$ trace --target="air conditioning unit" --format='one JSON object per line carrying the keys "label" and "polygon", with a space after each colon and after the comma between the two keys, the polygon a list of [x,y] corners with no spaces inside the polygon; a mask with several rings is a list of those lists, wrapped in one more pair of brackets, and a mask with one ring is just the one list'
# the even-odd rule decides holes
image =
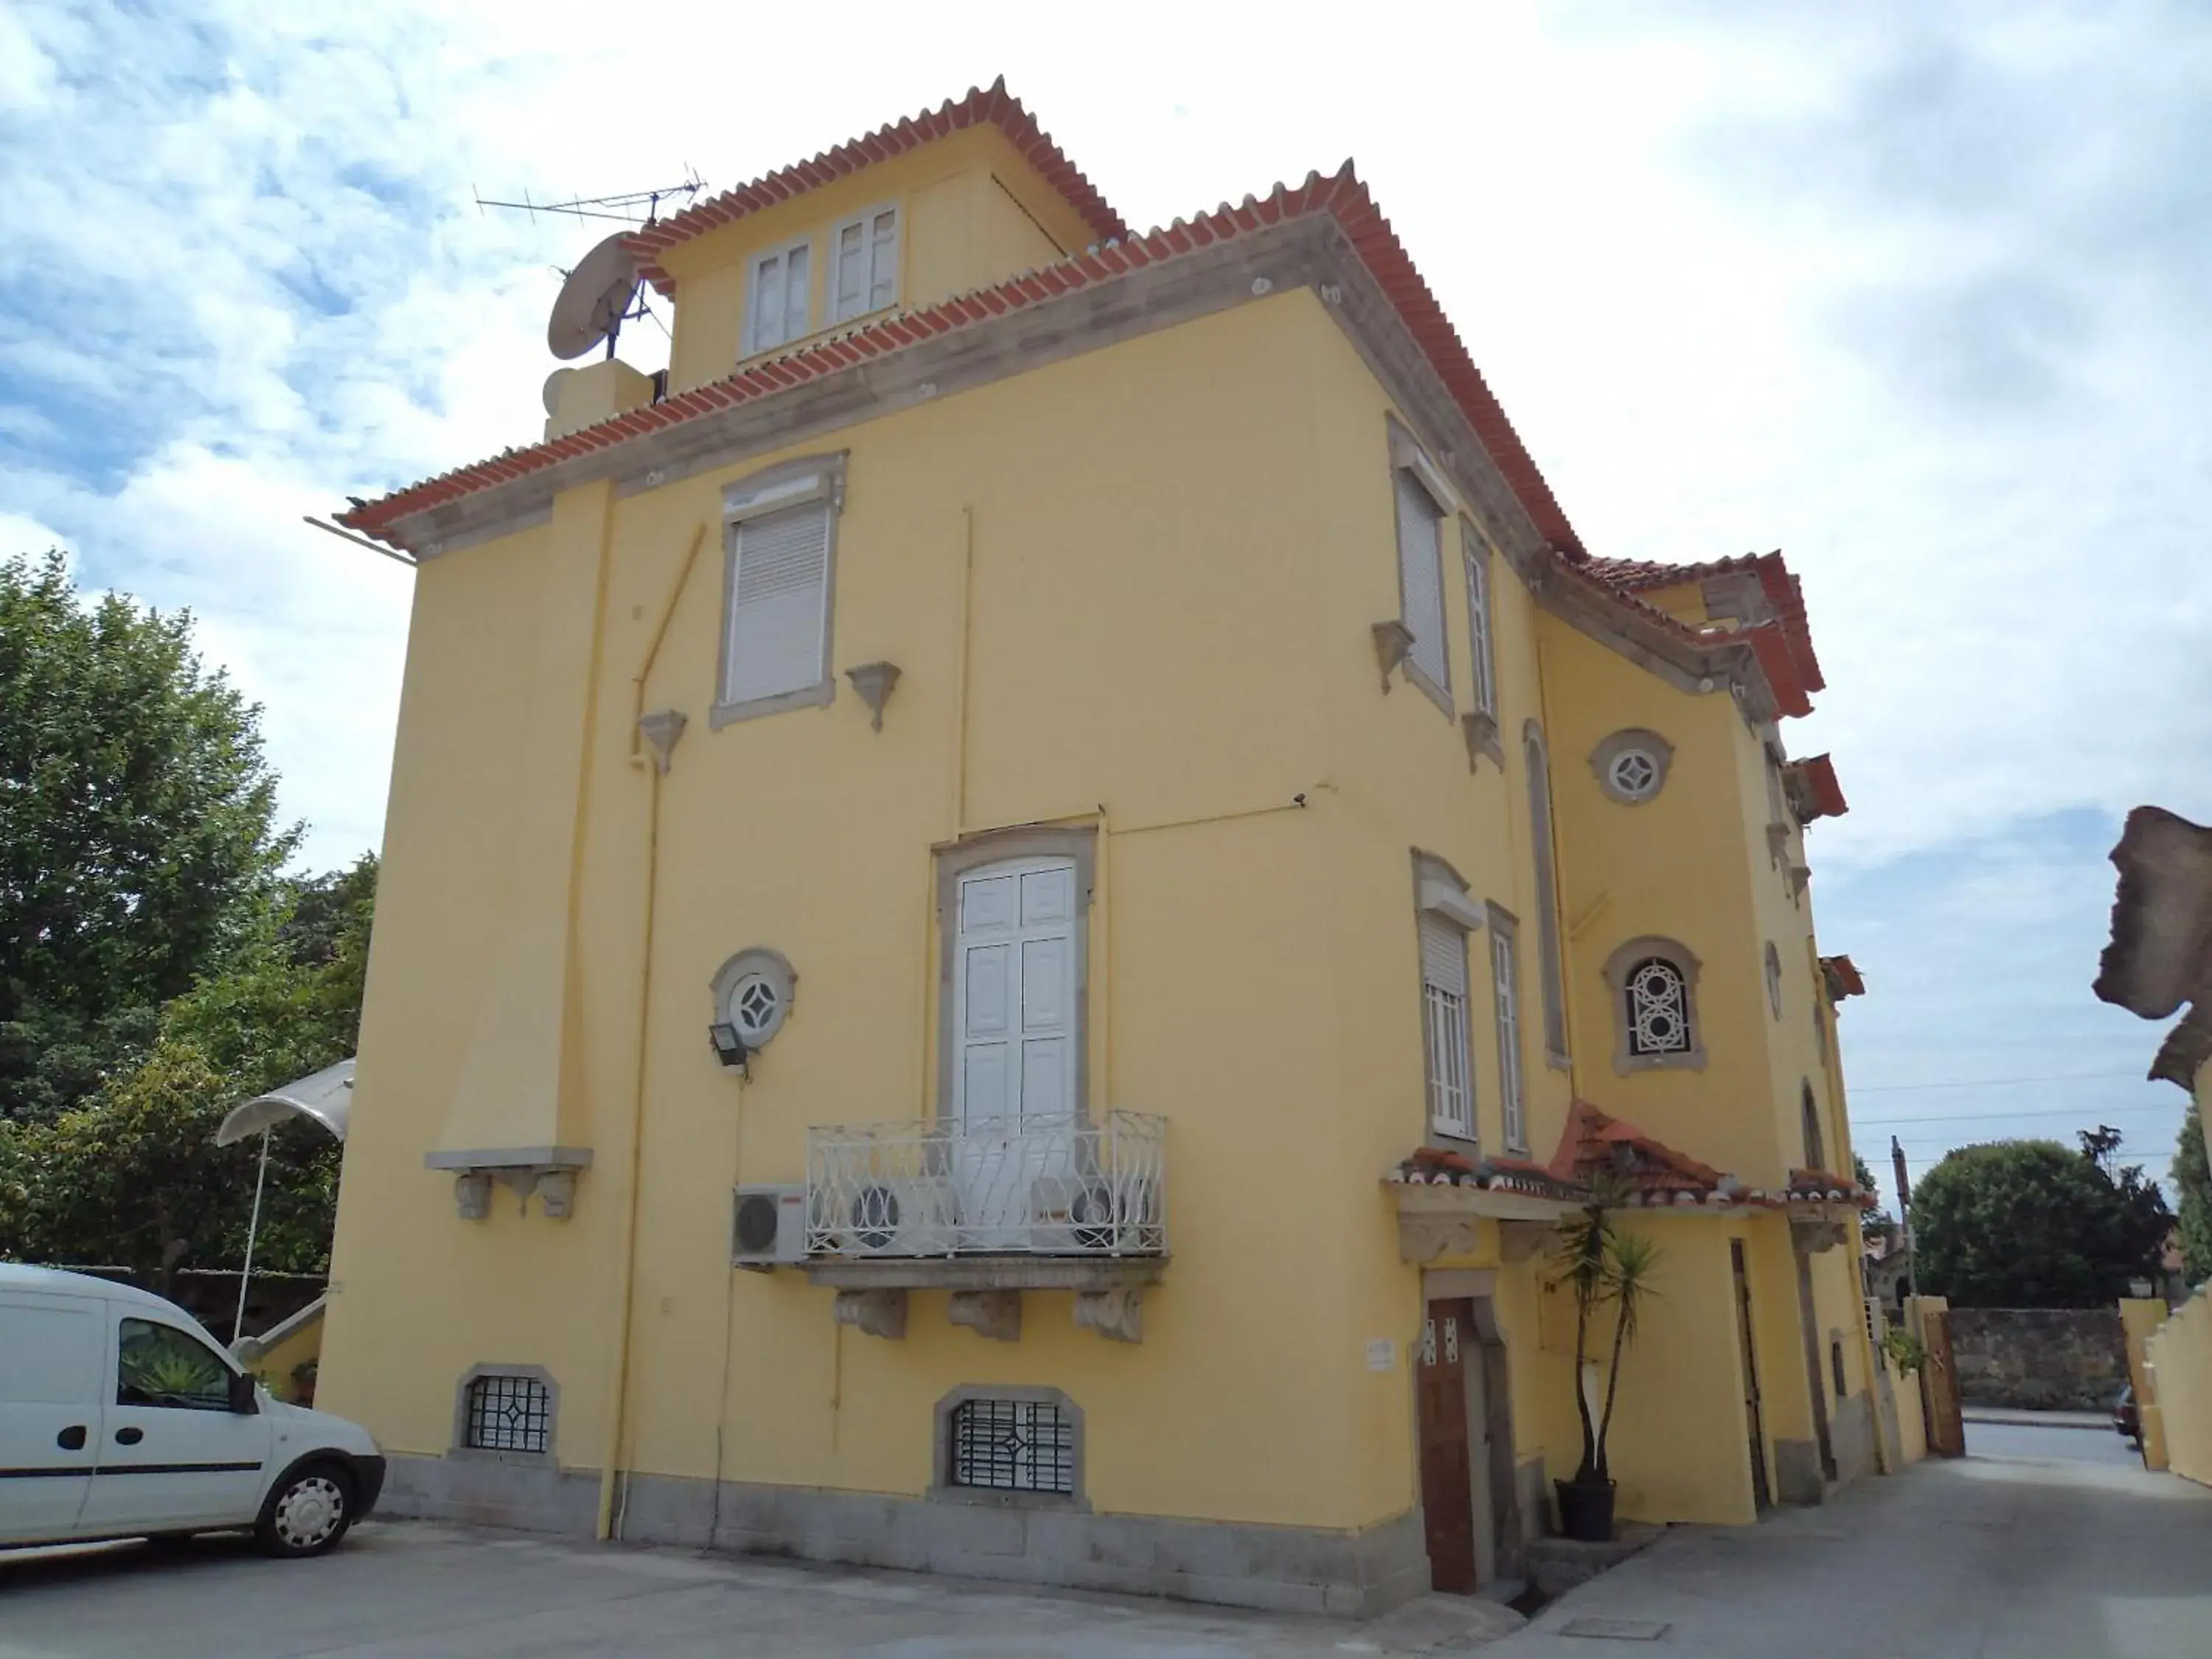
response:
{"label": "air conditioning unit", "polygon": [[803,1263],[806,1255],[806,1189],[803,1184],[740,1186],[734,1189],[732,1254],[733,1266],[764,1271],[777,1266]]}
{"label": "air conditioning unit", "polygon": [[959,1242],[951,1187],[940,1176],[898,1175],[860,1184],[830,1221],[836,1246],[842,1254],[866,1256],[921,1257],[951,1254]]}

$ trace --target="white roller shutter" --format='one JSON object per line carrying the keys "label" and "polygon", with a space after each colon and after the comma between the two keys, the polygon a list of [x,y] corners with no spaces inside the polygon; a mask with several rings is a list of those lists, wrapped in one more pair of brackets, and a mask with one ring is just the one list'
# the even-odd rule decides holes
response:
{"label": "white roller shutter", "polygon": [[1437,688],[1449,687],[1439,529],[1439,510],[1433,498],[1408,470],[1395,471],[1397,531],[1401,567],[1402,619],[1413,637],[1409,661]]}
{"label": "white roller shutter", "polygon": [[811,688],[821,683],[825,628],[830,504],[811,502],[744,520],[736,527],[732,605],[722,701],[735,704]]}

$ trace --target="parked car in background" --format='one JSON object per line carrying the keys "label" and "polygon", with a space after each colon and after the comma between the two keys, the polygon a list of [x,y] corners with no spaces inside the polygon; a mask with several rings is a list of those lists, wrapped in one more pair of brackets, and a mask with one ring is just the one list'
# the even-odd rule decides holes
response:
{"label": "parked car in background", "polygon": [[2140,1449],[2142,1442],[2140,1415],[2130,1383],[2123,1387],[2112,1407],[2112,1420],[2115,1430],[2123,1437],[2134,1443]]}
{"label": "parked car in background", "polygon": [[0,1262],[0,1547],[251,1529],[266,1553],[299,1558],[328,1551],[376,1504],[386,1464],[368,1431],[342,1418],[276,1401],[188,1313],[151,1292],[82,1274]]}

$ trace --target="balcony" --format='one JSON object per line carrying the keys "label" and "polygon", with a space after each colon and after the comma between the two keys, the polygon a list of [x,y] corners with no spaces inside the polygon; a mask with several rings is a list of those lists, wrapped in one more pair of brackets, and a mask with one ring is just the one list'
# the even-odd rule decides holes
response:
{"label": "balcony", "polygon": [[817,1127],[808,1131],[806,1263],[809,1279],[839,1290],[838,1318],[876,1335],[903,1334],[906,1291],[923,1287],[952,1291],[951,1321],[1006,1340],[1018,1338],[1022,1291],[1075,1291],[1077,1322],[1122,1340],[1137,1340],[1138,1291],[1159,1279],[1166,1258],[1164,1118],[1114,1110],[1094,1119],[1073,1115],[958,1122],[944,1120]]}

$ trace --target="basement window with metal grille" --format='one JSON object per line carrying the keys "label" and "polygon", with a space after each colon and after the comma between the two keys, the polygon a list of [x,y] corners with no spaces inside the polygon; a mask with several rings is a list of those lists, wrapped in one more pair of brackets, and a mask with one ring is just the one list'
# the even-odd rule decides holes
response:
{"label": "basement window with metal grille", "polygon": [[542,1454],[550,1451],[551,1396],[548,1384],[536,1376],[488,1372],[475,1376],[467,1386],[464,1444],[469,1449]]}
{"label": "basement window with metal grille", "polygon": [[1072,1496],[1075,1493],[1075,1425],[1068,1411],[1057,1402],[976,1397],[961,1401],[949,1413],[948,1484],[959,1488]]}

